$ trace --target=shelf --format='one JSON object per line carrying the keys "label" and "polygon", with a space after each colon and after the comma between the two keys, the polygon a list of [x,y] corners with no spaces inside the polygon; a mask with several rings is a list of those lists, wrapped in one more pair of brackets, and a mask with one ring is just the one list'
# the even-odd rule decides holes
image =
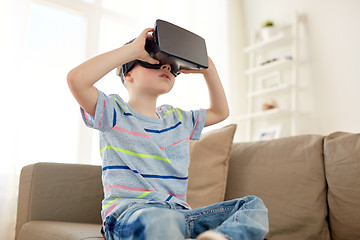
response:
{"label": "shelf", "polygon": [[254,97],[258,96],[275,92],[285,90],[291,89],[294,86],[287,84],[283,84],[276,87],[272,87],[265,89],[260,90],[252,92],[247,94],[248,97]]}
{"label": "shelf", "polygon": [[258,73],[267,70],[275,69],[276,68],[285,67],[294,63],[294,60],[286,59],[284,58],[277,61],[266,64],[262,66],[258,66],[253,68],[251,68],[245,71],[245,74],[248,75]]}
{"label": "shelf", "polygon": [[247,53],[264,49],[264,48],[272,46],[276,44],[279,44],[283,42],[292,40],[292,37],[286,35],[282,33],[279,33],[278,35],[268,40],[256,43],[247,47],[243,50],[246,54]]}
{"label": "shelf", "polygon": [[268,117],[272,116],[281,115],[289,114],[292,112],[288,110],[278,109],[280,108],[274,108],[276,109],[267,110],[259,112],[257,112],[250,114],[245,115],[238,117],[238,120],[245,120],[257,118]]}
{"label": "shelf", "polygon": [[[291,22],[285,25],[276,25],[279,30],[278,34],[266,40],[262,40],[262,29],[254,29],[251,31],[250,44],[243,49],[243,53],[248,57],[248,67],[244,72],[246,83],[247,91],[244,96],[247,104],[244,114],[236,117],[236,120],[243,124],[246,135],[246,140],[250,142],[255,133],[262,128],[273,124],[284,125],[281,135],[281,137],[294,135],[298,133],[297,126],[297,116],[300,112],[299,103],[300,96],[299,92],[301,91],[299,75],[300,59],[299,51],[300,38],[300,31],[299,24],[305,18],[297,12]],[[266,110],[263,110],[259,104],[264,102],[267,98],[276,101],[278,107]]]}

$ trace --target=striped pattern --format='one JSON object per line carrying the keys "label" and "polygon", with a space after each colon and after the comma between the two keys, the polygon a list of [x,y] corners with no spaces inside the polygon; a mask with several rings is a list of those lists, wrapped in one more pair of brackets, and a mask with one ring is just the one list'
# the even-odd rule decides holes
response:
{"label": "striped pattern", "polygon": [[84,116],[86,120],[86,122],[89,126],[90,124],[88,117],[88,113],[84,110],[83,109],[84,113]]}
{"label": "striped pattern", "polygon": [[151,136],[149,135],[136,132],[132,132],[127,130],[126,129],[115,126],[112,128],[119,131],[122,131],[126,133],[131,135],[143,137],[147,138],[151,138]]}
{"label": "striped pattern", "polygon": [[115,102],[119,108],[122,113],[126,116],[132,116],[134,115],[129,112],[125,112],[119,104],[118,102]]}
{"label": "striped pattern", "polygon": [[186,192],[185,194],[174,194],[169,192],[167,193],[175,197],[185,197],[186,196]]}
{"label": "striped pattern", "polygon": [[162,133],[172,130],[176,128],[181,124],[183,123],[181,122],[179,122],[173,126],[171,126],[171,127],[159,130],[149,129],[145,128],[143,129],[147,132],[154,133]]}
{"label": "striped pattern", "polygon": [[[107,208],[108,207],[109,207],[108,211],[106,213],[103,218],[103,221],[105,221],[105,219],[111,212],[116,206],[117,205],[121,202],[119,200],[123,197],[118,197],[113,200],[108,202],[108,203],[103,206],[102,207],[103,210]],[[150,191],[146,192],[145,192],[134,198],[136,199],[140,199],[147,196],[150,192]]]}
{"label": "striped pattern", "polygon": [[120,197],[115,198],[114,200],[110,201],[106,204],[102,206],[102,210],[103,209],[107,207],[110,206],[118,200],[122,198]]}
{"label": "striped pattern", "polygon": [[130,170],[135,173],[140,175],[145,178],[165,179],[169,179],[184,180],[188,180],[188,177],[183,177],[167,175],[163,175],[149,174],[140,174],[138,170],[133,170],[131,169],[127,166],[107,166],[102,168],[102,171],[111,170]]}
{"label": "striped pattern", "polygon": [[112,149],[116,151],[117,151],[130,155],[136,156],[142,158],[152,158],[161,160],[166,162],[171,163],[168,159],[159,156],[148,154],[138,153],[123,149],[109,145],[110,146],[106,146],[101,149],[100,152],[101,154],[104,150],[108,149]]}
{"label": "striped pattern", "polygon": [[[158,118],[152,118],[140,114],[135,111],[118,96],[107,96],[99,91],[97,107],[94,119],[84,111],[82,111],[84,122],[90,127],[101,130],[100,139],[101,147],[100,151],[103,162],[103,182],[105,196],[102,213],[103,220],[112,212],[125,209],[129,202],[146,200],[175,202],[189,208],[185,201],[188,177],[189,155],[189,141],[194,138],[198,139],[205,120],[205,110],[186,111],[166,105],[157,109]],[[171,146],[171,150],[166,149]]]}
{"label": "striped pattern", "polygon": [[178,108],[177,107],[179,117],[179,121],[182,122],[182,117],[181,110]]}
{"label": "striped pattern", "polygon": [[166,111],[164,116],[163,119],[165,119],[165,117],[166,117],[168,113],[174,112],[174,109],[173,109]]}
{"label": "striped pattern", "polygon": [[149,192],[154,191],[156,190],[151,190],[140,188],[129,187],[117,185],[111,185],[107,187],[104,190],[104,192],[108,191],[110,189],[117,188],[125,190],[136,191],[142,191]]}
{"label": "striped pattern", "polygon": [[197,128],[199,121],[199,117],[198,115],[194,129],[190,137],[190,139],[192,139],[196,129],[197,129]]}
{"label": "striped pattern", "polygon": [[99,123],[99,127],[98,125],[99,129],[103,121],[104,113],[106,106],[106,100],[104,100],[103,105],[102,113],[100,122]]}
{"label": "striped pattern", "polygon": [[117,119],[117,116],[116,111],[117,110],[113,109],[113,127],[115,127]]}

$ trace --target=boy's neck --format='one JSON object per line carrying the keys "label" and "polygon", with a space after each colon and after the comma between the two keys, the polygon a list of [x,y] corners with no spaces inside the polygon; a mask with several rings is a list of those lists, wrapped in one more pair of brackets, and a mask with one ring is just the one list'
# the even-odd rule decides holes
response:
{"label": "boy's neck", "polygon": [[157,114],[156,113],[156,109],[157,97],[144,96],[140,97],[134,97],[130,96],[128,103],[135,111],[143,115],[156,118],[159,118]]}

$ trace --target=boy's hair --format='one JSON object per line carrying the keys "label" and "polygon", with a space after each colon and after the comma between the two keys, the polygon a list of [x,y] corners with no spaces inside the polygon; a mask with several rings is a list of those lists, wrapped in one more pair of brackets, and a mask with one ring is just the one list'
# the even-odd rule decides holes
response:
{"label": "boy's hair", "polygon": [[[116,72],[117,75],[120,76],[122,82],[124,85],[124,75],[130,71],[135,67],[137,60],[136,60],[129,62],[122,65],[123,66],[118,66]],[[129,44],[135,40],[135,38],[124,44],[124,46],[128,44]]]}
{"label": "boy's hair", "polygon": [[117,68],[117,73],[121,78],[124,85],[124,75],[129,72],[138,64],[143,67],[145,68],[156,69],[160,69],[162,65],[160,64],[150,64],[150,63],[138,60],[133,60],[133,61],[123,64],[122,66]]}

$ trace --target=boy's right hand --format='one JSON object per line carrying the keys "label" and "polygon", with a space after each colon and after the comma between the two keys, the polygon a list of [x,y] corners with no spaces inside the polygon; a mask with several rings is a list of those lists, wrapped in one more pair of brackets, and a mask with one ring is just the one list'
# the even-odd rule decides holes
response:
{"label": "boy's right hand", "polygon": [[154,30],[153,28],[148,28],[144,30],[143,31],[133,42],[129,44],[134,50],[134,58],[139,60],[147,62],[151,64],[157,64],[161,63],[157,60],[151,57],[147,51],[145,49],[146,39],[151,38],[152,38],[152,35],[148,33],[155,31]]}
{"label": "boy's right hand", "polygon": [[146,39],[153,37],[148,33],[153,31],[153,28],[147,28],[131,43],[116,49],[96,56],[84,62],[70,71],[67,77],[69,87],[75,98],[83,109],[88,113],[94,117],[95,115],[98,93],[97,89],[93,85],[112,70],[118,66],[136,59],[158,65],[159,61],[151,57],[145,48]]}

